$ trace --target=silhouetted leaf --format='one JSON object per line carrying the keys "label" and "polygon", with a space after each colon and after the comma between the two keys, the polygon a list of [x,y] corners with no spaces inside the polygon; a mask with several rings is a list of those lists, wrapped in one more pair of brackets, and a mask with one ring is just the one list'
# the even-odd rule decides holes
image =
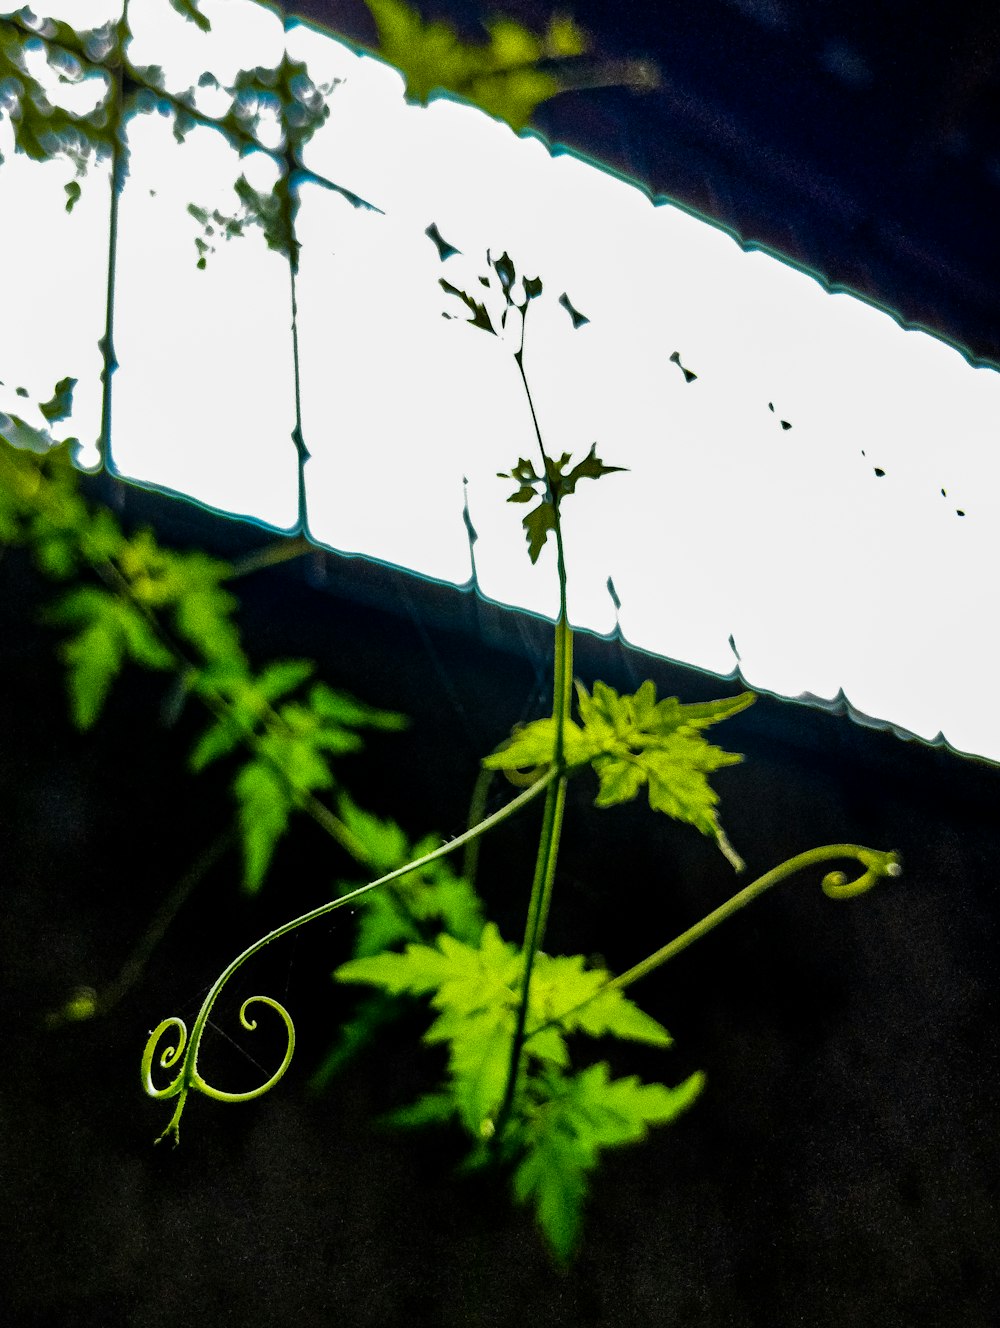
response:
{"label": "silhouetted leaf", "polygon": [[497,478],[513,478],[519,487],[507,500],[514,503],[527,503],[538,497],[542,501],[521,520],[527,536],[530,561],[534,564],[546,542],[549,534],[556,529],[557,511],[563,498],[575,492],[577,482],[584,478],[598,479],[606,474],[622,471],[624,468],[605,465],[597,455],[595,442],[586,457],[567,473],[566,468],[571,459],[571,453],[565,453],[556,461],[545,457],[545,477],[537,475],[532,465],[522,457],[509,473],[499,472]]}
{"label": "silhouetted leaf", "polygon": [[[477,301],[471,296],[443,278],[439,278],[439,283],[444,290],[459,297],[473,315],[466,321],[472,326],[478,327],[496,336],[495,329],[484,304]],[[446,313],[445,317],[454,317]]]}
{"label": "silhouetted leaf", "polygon": [[200,0],[169,0],[171,7],[178,13],[191,22],[203,32],[208,33],[211,29],[211,24],[207,17],[202,13],[199,7]]}
{"label": "silhouetted leaf", "polygon": [[72,410],[73,391],[77,383],[77,378],[67,377],[60,380],[55,386],[52,398],[48,401],[39,405],[39,409],[49,423],[56,423],[68,417]]}
{"label": "silhouetted leaf", "polygon": [[437,249],[439,257],[443,262],[461,251],[444,239],[435,223],[431,223],[424,232],[432,241]]}
{"label": "silhouetted leaf", "polygon": [[574,329],[577,329],[586,324],[591,320],[574,308],[565,292],[559,298],[559,304],[566,309],[571,318]]}
{"label": "silhouetted leaf", "polygon": [[676,351],[670,355],[669,360],[676,365],[681,371],[687,384],[697,380],[698,375],[684,366],[681,361],[680,352]]}

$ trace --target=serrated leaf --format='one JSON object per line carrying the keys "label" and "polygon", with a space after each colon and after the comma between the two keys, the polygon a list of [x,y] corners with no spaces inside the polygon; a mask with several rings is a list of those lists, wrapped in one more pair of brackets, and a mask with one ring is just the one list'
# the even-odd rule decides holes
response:
{"label": "serrated leaf", "polygon": [[529,559],[535,564],[550,534],[556,530],[560,505],[564,497],[574,494],[578,481],[585,478],[598,479],[607,474],[619,472],[625,468],[606,465],[597,455],[595,442],[586,457],[567,472],[571,454],[565,453],[558,459],[545,457],[545,476],[539,476],[529,462],[522,457],[509,473],[498,473],[498,478],[511,478],[517,482],[518,488],[508,501],[518,503],[527,503],[537,497],[540,503],[522,519],[528,543]]}
{"label": "serrated leaf", "polygon": [[439,283],[445,291],[458,297],[473,316],[466,320],[470,325],[485,330],[494,336],[497,334],[485,305],[455,285],[443,278],[439,278]]}
{"label": "serrated leaf", "polygon": [[79,587],[58,601],[47,613],[46,619],[53,624],[79,627],[79,632],[61,646],[60,653],[68,667],[67,679],[74,722],[81,729],[90,728],[97,720],[111,685],[127,658],[152,669],[164,669],[173,665],[173,658],[155,636],[150,626],[136,609],[109,592],[96,587]]}
{"label": "serrated leaf", "polygon": [[671,1036],[661,1024],[643,1011],[615,987],[601,991],[611,979],[611,974],[601,967],[585,967],[585,959],[581,955],[552,957],[539,953],[532,975],[531,998],[531,1018],[539,1024],[549,1020],[557,1020],[566,1033],[581,1031],[592,1037],[609,1035],[666,1048],[672,1044]]}
{"label": "serrated leaf", "polygon": [[740,762],[743,758],[710,745],[700,734],[704,728],[740,712],[755,700],[751,692],[717,701],[686,705],[671,697],[657,702],[654,683],[646,681],[634,695],[620,695],[605,683],[596,681],[591,695],[577,682],[577,699],[585,743],[589,744],[589,759],[601,783],[595,804],[605,808],[633,799],[645,784],[651,808],[691,824],[713,840],[738,871],[743,866],[722,832],[716,810],[718,798],[706,776],[718,769]]}
{"label": "serrated leaf", "polygon": [[[482,764],[487,769],[511,771],[531,770],[550,765],[554,758],[557,730],[557,721],[549,716],[521,726],[492,753],[483,759]],[[584,731],[571,719],[566,719],[563,730],[563,749],[565,762],[570,767],[586,763],[591,759],[592,748]]]}
{"label": "serrated leaf", "polygon": [[522,519],[527,538],[529,558],[532,564],[536,564],[550,533],[556,530],[556,515],[554,505],[544,500]]}
{"label": "serrated leaf", "polygon": [[321,683],[317,683],[310,691],[310,706],[316,714],[339,725],[354,728],[368,727],[388,731],[397,731],[407,728],[409,721],[406,716],[369,706],[342,692],[336,691]]}
{"label": "serrated leaf", "polygon": [[188,758],[190,768],[197,773],[206,768],[209,764],[234,750],[242,740],[243,734],[238,724],[228,718],[212,724],[200,737]]}
{"label": "serrated leaf", "polygon": [[661,1084],[642,1084],[635,1076],[611,1080],[607,1063],[600,1062],[570,1076],[554,1070],[541,1082],[546,1094],[526,1122],[524,1132],[525,1152],[513,1176],[513,1190],[518,1202],[534,1202],[537,1220],[558,1262],[565,1265],[574,1253],[578,1240],[590,1173],[597,1166],[601,1149],[642,1141],[651,1125],[669,1123],[689,1107],[703,1087],[703,1076],[697,1073],[672,1090]]}
{"label": "serrated leaf", "polygon": [[364,855],[363,860],[379,877],[408,862],[408,841],[404,832],[395,822],[381,819],[359,807],[344,791],[338,796],[337,811],[340,818],[360,845]]}
{"label": "serrated leaf", "polygon": [[448,973],[448,961],[437,948],[420,944],[408,945],[404,953],[388,952],[348,960],[334,971],[336,981],[365,984],[380,987],[391,995],[409,994],[421,995],[436,991]]}

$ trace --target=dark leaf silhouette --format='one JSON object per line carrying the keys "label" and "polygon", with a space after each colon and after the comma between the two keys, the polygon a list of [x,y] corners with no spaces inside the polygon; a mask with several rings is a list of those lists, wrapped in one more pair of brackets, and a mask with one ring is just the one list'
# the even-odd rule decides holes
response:
{"label": "dark leaf silhouette", "polygon": [[590,322],[589,318],[578,311],[569,300],[568,295],[564,292],[559,298],[559,304],[566,309],[570,316],[575,330]]}
{"label": "dark leaf silhouette", "polygon": [[424,232],[432,241],[437,249],[440,259],[444,261],[461,251],[444,239],[435,223],[431,223]]}

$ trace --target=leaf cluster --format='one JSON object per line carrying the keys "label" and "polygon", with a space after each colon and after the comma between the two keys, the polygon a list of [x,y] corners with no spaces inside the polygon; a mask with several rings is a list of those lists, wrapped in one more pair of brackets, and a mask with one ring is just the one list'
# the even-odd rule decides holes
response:
{"label": "leaf cluster", "polygon": [[425,103],[437,88],[453,92],[518,130],[526,126],[538,105],[561,92],[565,83],[546,63],[579,56],[588,49],[587,39],[571,18],[555,16],[541,37],[509,18],[495,18],[485,23],[486,39],[480,42],[465,42],[451,25],[440,20],[425,21],[417,9],[400,0],[365,0],[378,28],[380,54],[405,75],[408,97]]}
{"label": "leaf cluster", "polygon": [[287,830],[291,813],[318,792],[337,787],[330,758],[358,751],[363,745],[362,728],[394,730],[405,724],[401,716],[369,707],[317,681],[302,698],[290,696],[312,675],[312,662],[289,660],[272,662],[255,676],[243,656],[225,656],[198,673],[194,686],[218,716],[195,745],[189,762],[196,771],[237,749],[249,748],[252,754],[240,766],[233,781],[244,859],[244,888],[253,893],[261,888],[278,842]]}
{"label": "leaf cluster", "polygon": [[[483,904],[472,883],[454,870],[448,858],[439,858],[357,898],[358,913],[353,958],[367,958],[414,943],[431,944],[443,933],[472,946],[478,945],[484,926]],[[373,876],[383,876],[420,858],[439,846],[440,838],[431,834],[413,843],[396,821],[380,818],[358,807],[346,792],[339,793],[337,804],[338,815],[358,843],[356,855]],[[400,1001],[382,994],[362,1000],[355,1013],[338,1028],[336,1039],[313,1078],[313,1087],[323,1087],[367,1046],[378,1031],[400,1013]],[[361,882],[342,881],[337,883],[340,894],[351,893]]]}
{"label": "leaf cluster", "polygon": [[[738,871],[743,866],[723,833],[717,814],[718,795],[708,782],[708,774],[741,761],[743,757],[722,750],[703,739],[702,730],[747,708],[755,699],[753,692],[703,703],[683,704],[673,696],[657,701],[655,683],[646,680],[634,695],[621,695],[599,679],[590,694],[578,681],[576,685],[578,722],[568,717],[563,726],[563,756],[569,768],[591,765],[600,783],[595,805],[608,807],[632,800],[645,786],[651,809],[692,825],[713,840]],[[520,772],[553,763],[556,743],[556,721],[546,717],[519,728],[482,762],[487,769]]]}
{"label": "leaf cluster", "polygon": [[486,923],[476,944],[442,933],[434,945],[410,943],[402,953],[388,952],[352,959],[335,970],[337,980],[374,986],[387,996],[427,997],[435,1016],[423,1040],[446,1047],[449,1064],[444,1088],[393,1114],[396,1123],[413,1125],[457,1119],[474,1142],[469,1164],[482,1165],[496,1149],[513,1166],[514,1192],[519,1201],[534,1203],[537,1219],[556,1257],[565,1262],[575,1247],[589,1175],[604,1148],[642,1139],[649,1124],[670,1120],[697,1095],[700,1075],[675,1090],[630,1079],[611,1079],[604,1062],[576,1072],[572,1067],[568,1038],[575,1034],[631,1040],[665,1048],[672,1042],[666,1029],[609,983],[611,975],[599,967],[587,967],[583,956],[555,957],[537,953],[528,991],[527,1030],[512,1108],[507,1120],[500,1123],[524,970],[522,951],[502,939],[494,923]]}
{"label": "leaf cluster", "polygon": [[598,479],[607,474],[624,471],[623,467],[606,465],[597,455],[595,441],[586,457],[567,471],[572,455],[566,451],[558,460],[544,456],[544,475],[537,474],[532,463],[522,457],[511,471],[498,473],[498,478],[513,479],[518,487],[508,499],[510,503],[525,504],[538,500],[537,504],[522,519],[528,543],[529,559],[535,565],[550,533],[556,533],[561,500],[575,492],[576,484],[583,478]]}
{"label": "leaf cluster", "polygon": [[[114,24],[80,35],[67,25],[46,19],[39,32],[30,36],[14,24],[0,20],[0,114],[6,114],[12,122],[15,150],[40,163],[64,155],[74,162],[78,175],[83,175],[91,158],[103,159],[113,152],[117,125],[115,84],[95,61],[108,63],[117,35]],[[25,56],[29,45],[41,50],[55,84],[75,84],[87,77],[102,76],[105,92],[93,109],[79,115],[65,108],[30,70]],[[74,190],[67,186],[67,210],[71,210],[80,193],[78,184]]]}
{"label": "leaf cluster", "polygon": [[[316,681],[301,699],[291,695],[309,679],[314,666],[303,661],[276,661],[255,674],[244,651],[234,616],[238,601],[228,588],[234,568],[199,551],[173,551],[162,546],[147,528],[127,535],[110,510],[88,503],[80,493],[69,444],[55,444],[50,435],[15,416],[0,416],[0,539],[28,547],[42,570],[57,579],[96,577],[97,584],[77,584],[48,609],[47,622],[67,632],[61,644],[73,722],[88,730],[99,718],[112,685],[126,663],[178,674],[175,702],[194,692],[215,716],[192,750],[191,767],[197,771],[239,748],[244,759],[233,780],[244,863],[244,887],[259,890],[292,812],[318,792],[337,788],[331,759],[361,748],[364,728],[399,729],[403,717],[371,708]],[[71,411],[73,380],[63,379],[40,409],[48,424],[56,422]],[[348,832],[341,840],[350,850],[353,842]]]}

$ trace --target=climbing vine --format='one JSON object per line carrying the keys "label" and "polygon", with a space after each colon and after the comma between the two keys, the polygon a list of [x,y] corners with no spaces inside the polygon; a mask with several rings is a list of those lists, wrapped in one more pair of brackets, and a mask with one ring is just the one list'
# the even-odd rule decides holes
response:
{"label": "climbing vine", "polygon": [[[98,722],[116,678],[129,663],[168,676],[174,705],[199,704],[206,718],[189,758],[192,771],[229,761],[244,888],[262,889],[279,843],[300,816],[311,817],[369,877],[260,938],[235,958],[212,984],[191,1027],[172,1015],[153,1028],[140,1061],[145,1093],[175,1106],[160,1139],[174,1144],[192,1092],[223,1103],[255,1100],[280,1082],[296,1049],[292,1015],[271,995],[248,996],[238,1011],[243,1029],[254,1031],[259,1016],[279,1020],[285,1051],[259,1087],[237,1093],[215,1086],[200,1065],[203,1036],[221,992],[248,961],[292,932],[349,905],[358,914],[353,955],[336,970],[336,981],[374,991],[345,1025],[315,1079],[326,1084],[394,1016],[404,998],[427,1004],[426,1043],[447,1050],[443,1082],[393,1114],[399,1126],[449,1125],[465,1132],[469,1166],[506,1172],[516,1201],[530,1205],[555,1260],[565,1266],[578,1249],[587,1190],[604,1150],[640,1141],[692,1105],[705,1084],[699,1072],[676,1083],[645,1082],[592,1059],[585,1040],[608,1037],[667,1050],[671,1034],[632,999],[632,987],[776,884],[817,867],[850,861],[856,873],[827,870],[821,886],[830,898],[854,897],[901,870],[894,854],[844,842],[803,852],[748,884],[723,905],[616,976],[602,963],[544,950],[548,921],[557,899],[562,845],[569,780],[591,780],[598,812],[645,796],[651,810],[704,834],[738,873],[744,864],[723,830],[711,775],[742,758],[715,745],[704,734],[754,703],[748,691],[695,705],[659,695],[650,680],[629,694],[575,677],[562,529],[563,503],[588,501],[589,481],[612,485],[619,467],[603,458],[595,441],[556,457],[548,453],[532,396],[529,330],[535,301],[554,300],[577,330],[588,322],[565,291],[555,293],[506,254],[488,255],[474,282],[441,277],[442,313],[505,342],[534,427],[498,484],[498,498],[520,506],[530,562],[552,541],[559,595],[550,710],[504,736],[482,760],[483,780],[501,774],[522,790],[489,816],[476,795],[468,830],[445,843],[430,835],[413,843],[398,825],[355,803],[342,770],[369,730],[398,730],[406,720],[327,686],[309,660],[276,659],[254,668],[241,642],[235,588],[241,573],[304,551],[304,539],[240,565],[166,548],[149,529],[132,530],[81,493],[73,439],[55,437],[72,411],[74,380],[61,378],[31,420],[27,408],[0,417],[0,539],[27,549],[44,572],[65,585],[46,613],[59,638],[73,720],[83,730]],[[0,84],[18,150],[39,159],[68,154],[83,174],[90,159],[111,156],[114,197],[128,168],[121,127],[130,105],[157,85],[156,70],[127,64],[128,8],[118,23],[94,35],[44,23],[35,39],[23,25],[4,24],[0,33]],[[412,97],[424,98],[441,82],[517,125],[563,85],[560,62],[583,55],[586,40],[569,20],[554,20],[543,38],[498,19],[484,44],[469,47],[442,24],[427,24],[398,0],[368,0],[388,56],[400,55]],[[277,69],[242,72],[229,90],[234,108],[221,127],[235,139],[251,138],[262,98],[278,104],[285,132],[283,170],[275,190],[261,195],[241,176],[233,214],[189,205],[202,230],[193,260],[204,268],[217,244],[256,226],[289,264],[294,329],[298,265],[293,175],[303,143],[323,122],[336,85],[316,86],[303,66],[285,60]],[[493,830],[538,800],[543,814],[533,869],[524,871],[524,931],[518,942],[503,937],[474,887],[474,854]],[[88,61],[103,72],[100,105],[83,116],[55,113],[25,54],[26,43],[41,39],[49,66],[72,80]],[[114,252],[111,248],[105,356],[104,456],[109,440]],[[304,531],[304,444],[298,408],[294,432],[300,472],[300,525]],[[176,10],[204,31],[208,22],[196,0],[170,0]],[[443,262],[458,253],[432,224],[426,231]],[[178,134],[196,119],[182,98],[174,100]],[[73,208],[82,187],[74,180],[65,206]],[[67,1019],[96,1012],[75,1004]],[[464,851],[461,871],[449,860]]]}

